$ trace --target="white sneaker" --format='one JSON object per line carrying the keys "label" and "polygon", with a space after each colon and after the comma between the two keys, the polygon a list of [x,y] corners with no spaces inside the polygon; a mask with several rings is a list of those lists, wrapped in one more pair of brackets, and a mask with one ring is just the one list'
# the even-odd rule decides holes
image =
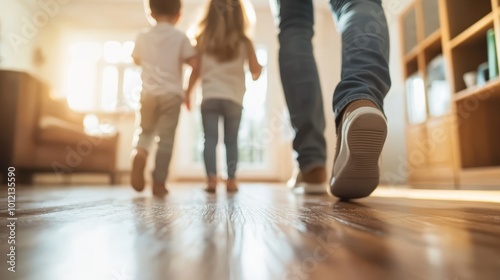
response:
{"label": "white sneaker", "polygon": [[324,167],[316,167],[304,175],[299,171],[294,181],[293,179],[289,180],[288,185],[291,190],[296,193],[311,194],[327,194],[328,186],[326,182],[326,172]]}

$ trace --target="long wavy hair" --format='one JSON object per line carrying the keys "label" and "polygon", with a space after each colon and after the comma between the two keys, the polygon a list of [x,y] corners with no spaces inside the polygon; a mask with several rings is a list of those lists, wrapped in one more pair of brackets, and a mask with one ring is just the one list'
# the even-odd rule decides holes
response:
{"label": "long wavy hair", "polygon": [[240,48],[240,44],[248,39],[248,35],[249,23],[247,11],[242,0],[209,0],[206,7],[204,16],[198,25],[196,37],[197,47],[200,52],[214,56],[218,61],[223,62],[230,61],[238,56]]}

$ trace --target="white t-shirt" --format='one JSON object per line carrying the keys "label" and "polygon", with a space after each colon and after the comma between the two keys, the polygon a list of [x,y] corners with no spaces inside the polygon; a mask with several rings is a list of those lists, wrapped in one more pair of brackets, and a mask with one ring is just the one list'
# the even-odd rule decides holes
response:
{"label": "white t-shirt", "polygon": [[214,57],[210,55],[204,54],[201,55],[201,68],[202,90],[203,100],[211,99],[215,98],[229,100],[241,105],[242,106],[244,94],[246,90],[245,83],[245,62],[247,59],[247,48],[245,42],[242,42],[239,49],[239,53],[233,60],[225,62],[220,62]]}
{"label": "white t-shirt", "polygon": [[166,23],[160,23],[146,31],[139,34],[136,40],[135,48],[131,56],[139,61],[142,68],[142,90],[143,94],[176,94],[183,95],[183,74],[182,67],[184,62],[190,58],[196,55],[196,51],[185,34],[170,24]]}

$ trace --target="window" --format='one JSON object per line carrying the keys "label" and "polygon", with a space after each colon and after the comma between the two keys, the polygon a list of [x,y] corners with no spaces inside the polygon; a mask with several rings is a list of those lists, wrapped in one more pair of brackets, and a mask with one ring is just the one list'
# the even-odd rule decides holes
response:
{"label": "window", "polygon": [[[265,152],[266,146],[261,140],[260,133],[267,122],[267,116],[266,103],[268,83],[268,77],[267,68],[264,67],[260,78],[256,81],[252,81],[251,73],[248,71],[246,74],[246,83],[247,93],[244,98],[243,106],[244,108],[241,121],[239,135],[239,159],[241,163],[249,164],[253,165],[265,163]],[[267,51],[262,47],[256,49],[258,59],[261,64],[265,66],[267,63]]]}
{"label": "window", "polygon": [[73,109],[79,111],[105,111],[109,112],[134,110],[138,108],[141,88],[141,72],[140,68],[134,65],[131,56],[134,46],[134,42],[130,41],[123,42],[113,41],[107,41],[103,43],[93,42],[80,42],[73,44],[70,48],[70,56],[68,74],[64,88],[67,94],[69,106]]}

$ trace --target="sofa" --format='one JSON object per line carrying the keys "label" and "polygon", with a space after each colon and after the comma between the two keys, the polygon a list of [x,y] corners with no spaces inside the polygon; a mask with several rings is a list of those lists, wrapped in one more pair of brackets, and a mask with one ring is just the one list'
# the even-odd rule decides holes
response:
{"label": "sofa", "polygon": [[50,96],[50,87],[41,81],[26,73],[13,71],[0,70],[0,167],[3,182],[5,182],[8,167],[16,168],[16,178],[18,182],[31,183],[34,173],[51,172],[61,180],[76,172],[95,173],[104,173],[109,175],[111,185],[116,182],[116,162],[118,141],[119,137],[118,133],[90,133],[85,129],[84,122],[85,114],[72,111],[67,104],[66,100],[56,100]]}

